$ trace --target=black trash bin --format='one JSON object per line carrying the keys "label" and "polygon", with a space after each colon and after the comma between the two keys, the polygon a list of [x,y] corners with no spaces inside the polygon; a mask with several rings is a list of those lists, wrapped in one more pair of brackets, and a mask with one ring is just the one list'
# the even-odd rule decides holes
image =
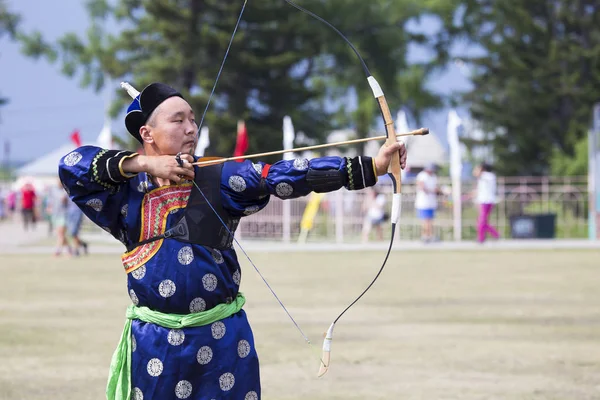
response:
{"label": "black trash bin", "polygon": [[556,214],[526,214],[510,217],[510,223],[511,237],[520,239],[529,238],[551,239],[555,237],[556,223]]}

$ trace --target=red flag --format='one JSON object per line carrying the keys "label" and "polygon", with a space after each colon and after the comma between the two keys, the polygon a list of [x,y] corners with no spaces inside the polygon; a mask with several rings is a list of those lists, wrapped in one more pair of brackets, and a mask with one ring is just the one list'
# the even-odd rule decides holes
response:
{"label": "red flag", "polygon": [[82,143],[81,142],[80,134],[78,130],[74,130],[70,136],[71,141],[72,140],[76,147],[81,147]]}
{"label": "red flag", "polygon": [[[234,157],[240,156],[244,155],[248,148],[248,136],[246,126],[244,121],[238,121],[237,130],[237,136],[235,149],[234,153]],[[244,160],[237,160],[238,162],[242,162]]]}

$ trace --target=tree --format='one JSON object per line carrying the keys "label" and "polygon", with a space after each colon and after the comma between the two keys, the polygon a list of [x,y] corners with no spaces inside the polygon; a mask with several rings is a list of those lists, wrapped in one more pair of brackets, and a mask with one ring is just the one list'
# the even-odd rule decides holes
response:
{"label": "tree", "polygon": [[573,156],[568,155],[555,149],[551,159],[551,174],[559,176],[586,176],[588,173],[588,137],[584,136],[575,143]]}
{"label": "tree", "polygon": [[[366,136],[376,120],[377,107],[368,89],[358,62],[347,46],[332,30],[279,0],[265,0],[249,3],[222,74],[206,121],[211,129],[211,146],[213,155],[231,155],[237,119],[246,119],[250,137],[250,151],[280,149],[283,115],[290,115],[297,129],[320,141],[329,129],[353,123],[361,136]],[[69,33],[53,44],[46,44],[39,32],[29,36],[28,54],[52,56],[58,53],[64,74],[80,77],[82,85],[98,90],[104,86],[107,78],[129,80],[140,89],[152,81],[162,81],[181,89],[201,118],[241,5],[239,0],[191,0],[183,3],[170,0],[119,0],[114,5],[105,0],[92,0],[87,3],[92,23],[85,39]],[[410,42],[426,42],[425,36],[407,33],[403,28],[407,21],[431,10],[411,0],[402,0],[408,7],[398,7],[398,1],[382,0],[366,2],[362,0],[305,0],[302,5],[327,19],[348,35],[361,51],[384,88],[391,103],[406,105],[414,115],[441,104],[440,99],[425,88],[424,83],[431,70],[422,65],[407,65],[406,54]],[[351,120],[339,116],[348,113],[340,99],[347,98],[349,92],[357,93],[358,107]],[[115,109],[122,109],[127,97],[119,90],[120,100]],[[118,33],[108,32],[107,26],[118,26]]]}
{"label": "tree", "polygon": [[[20,16],[17,14],[9,11],[5,0],[0,0],[0,38],[7,35],[12,39],[16,38],[17,32],[17,28],[20,21]],[[0,107],[8,103],[8,99],[0,96]]]}
{"label": "tree", "polygon": [[0,38],[7,34],[14,39],[17,34],[17,28],[20,21],[20,16],[17,14],[9,11],[5,0],[0,0]]}
{"label": "tree", "polygon": [[505,174],[544,174],[549,172],[552,156],[557,152],[573,156],[576,142],[587,134],[592,106],[600,95],[600,71],[598,67],[600,56],[600,6],[596,0],[502,0],[464,0],[454,16],[460,22],[446,21],[446,34],[464,37],[482,47],[484,55],[465,57],[472,67],[473,90],[466,93],[462,99],[469,104],[472,116],[481,122],[488,131],[497,133],[494,139],[494,148],[499,172]]}

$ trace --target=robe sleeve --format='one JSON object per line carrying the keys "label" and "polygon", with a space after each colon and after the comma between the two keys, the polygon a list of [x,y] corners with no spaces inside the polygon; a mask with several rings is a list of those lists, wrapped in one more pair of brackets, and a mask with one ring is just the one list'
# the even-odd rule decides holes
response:
{"label": "robe sleeve", "polygon": [[125,151],[108,150],[92,146],[83,146],[64,156],[59,163],[59,177],[70,198],[84,213],[93,222],[111,234],[123,243],[127,241],[126,235],[125,218],[129,189],[128,181],[136,174],[126,174],[122,169],[122,162],[126,159],[137,155],[136,153]]}
{"label": "robe sleeve", "polygon": [[284,199],[290,199],[305,196],[314,191],[319,193],[335,191],[343,187],[349,190],[358,190],[374,185],[377,181],[373,159],[369,157],[323,157],[311,159],[282,160],[270,165],[262,162],[254,163],[250,161],[225,163],[221,179],[221,189],[224,207],[234,216],[239,217],[253,214],[266,206],[271,195]]}

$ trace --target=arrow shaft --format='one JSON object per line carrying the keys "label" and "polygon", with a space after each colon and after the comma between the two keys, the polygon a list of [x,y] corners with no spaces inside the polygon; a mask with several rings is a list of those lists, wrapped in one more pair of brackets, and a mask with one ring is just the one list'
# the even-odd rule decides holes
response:
{"label": "arrow shaft", "polygon": [[[224,158],[215,160],[194,162],[192,165],[199,166],[204,166],[213,165],[230,161],[242,160],[252,158],[279,155],[286,153],[307,151],[325,148],[361,143],[377,140],[385,140],[387,137],[383,135],[381,136],[357,139],[339,142],[316,145],[284,150],[280,150],[276,151],[259,153],[248,155]],[[405,133],[397,134],[396,137],[428,135],[428,128],[420,128],[420,129]]]}

